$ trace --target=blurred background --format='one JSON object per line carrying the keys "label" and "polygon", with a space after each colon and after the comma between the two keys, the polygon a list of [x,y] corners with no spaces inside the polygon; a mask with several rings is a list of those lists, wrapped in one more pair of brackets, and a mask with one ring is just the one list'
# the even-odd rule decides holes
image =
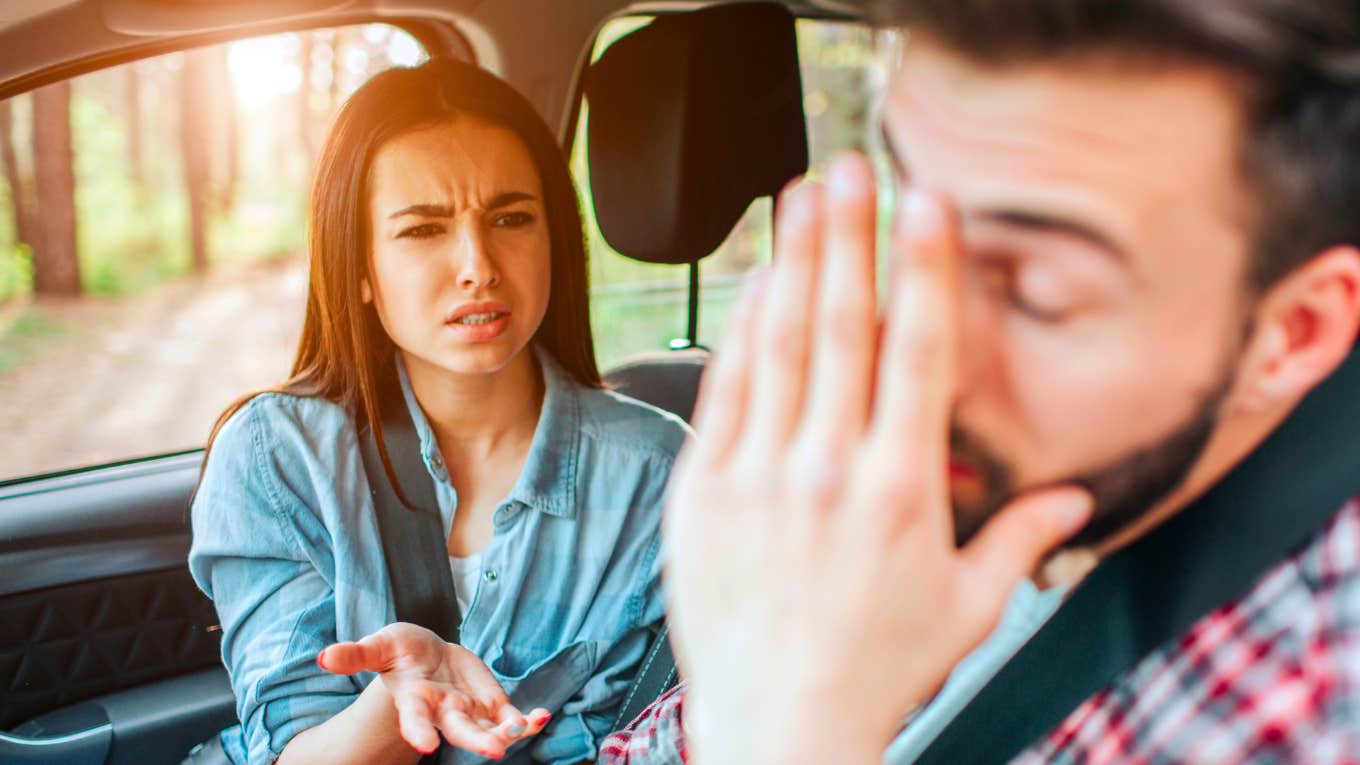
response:
{"label": "blurred background", "polygon": [[[95,72],[0,103],[0,480],[199,448],[220,411],[239,396],[280,382],[288,375],[301,323],[306,281],[306,202],[313,160],[335,110],[369,76],[388,67],[417,65],[426,55],[417,41],[398,27],[372,24],[256,38],[162,56]],[[688,270],[630,262],[607,247],[592,218],[584,143],[590,117],[584,104],[570,159],[586,214],[596,346],[603,369],[639,352],[661,350],[685,332]],[[802,20],[798,32],[813,167],[839,148],[867,148],[871,120],[868,82],[876,76],[875,42],[870,31],[856,25]],[[702,269],[701,343],[717,347],[741,273],[770,257],[770,201],[759,200]],[[648,18],[615,19],[601,31],[595,55]]]}

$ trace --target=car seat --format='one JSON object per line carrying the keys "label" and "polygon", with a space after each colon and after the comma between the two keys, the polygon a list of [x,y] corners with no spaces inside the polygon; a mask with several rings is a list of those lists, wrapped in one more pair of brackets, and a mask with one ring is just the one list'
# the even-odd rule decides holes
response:
{"label": "car seat", "polygon": [[607,242],[619,253],[642,262],[690,266],[688,337],[672,342],[672,348],[635,357],[605,373],[606,382],[619,391],[690,419],[708,352],[698,345],[699,262],[716,250],[755,199],[775,195],[782,186],[808,168],[808,146],[794,18],[782,5],[759,2],[727,4],[692,12],[663,15],[611,45],[586,74],[585,91],[589,107],[587,146],[596,219]]}

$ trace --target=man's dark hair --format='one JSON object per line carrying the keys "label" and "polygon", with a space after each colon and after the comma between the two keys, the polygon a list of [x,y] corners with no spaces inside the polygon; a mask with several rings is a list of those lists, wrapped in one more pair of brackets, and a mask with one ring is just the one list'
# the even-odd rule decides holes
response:
{"label": "man's dark hair", "polygon": [[1360,0],[878,0],[869,2],[870,16],[879,24],[905,27],[909,34],[921,33],[980,63],[1005,65],[1109,54],[1136,62],[1160,61],[1206,65],[1229,73],[1243,87],[1245,126],[1241,156],[1243,176],[1253,196],[1255,253],[1248,274],[1250,290],[1262,291],[1314,255],[1335,244],[1360,244]]}

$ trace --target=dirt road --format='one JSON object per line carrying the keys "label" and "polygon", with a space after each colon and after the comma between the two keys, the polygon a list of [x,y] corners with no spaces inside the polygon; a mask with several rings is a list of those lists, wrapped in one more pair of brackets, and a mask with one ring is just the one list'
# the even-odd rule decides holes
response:
{"label": "dirt road", "polygon": [[225,266],[200,279],[188,279],[160,287],[150,295],[113,300],[93,298],[36,303],[25,308],[43,330],[26,339],[0,330],[0,350],[9,350],[10,368],[0,374],[0,480],[202,446],[217,415],[237,396],[281,381],[289,370],[301,324],[306,283],[305,262],[290,261]]}

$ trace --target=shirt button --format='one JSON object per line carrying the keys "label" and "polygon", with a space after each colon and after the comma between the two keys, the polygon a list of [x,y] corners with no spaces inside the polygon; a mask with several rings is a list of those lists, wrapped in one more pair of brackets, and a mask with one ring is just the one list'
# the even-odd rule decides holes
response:
{"label": "shirt button", "polygon": [[443,461],[441,456],[439,453],[435,453],[430,459],[431,464],[437,469],[443,468]]}
{"label": "shirt button", "polygon": [[484,580],[489,583],[495,582],[498,578],[497,572],[493,569],[486,569],[483,574]]}

